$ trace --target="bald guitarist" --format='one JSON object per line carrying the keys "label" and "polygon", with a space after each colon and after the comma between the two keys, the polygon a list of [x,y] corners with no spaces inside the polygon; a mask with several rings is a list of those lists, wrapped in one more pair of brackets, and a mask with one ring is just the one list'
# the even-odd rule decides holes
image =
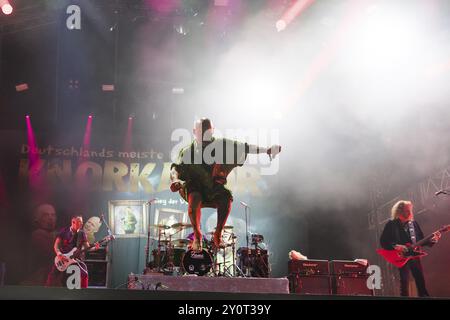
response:
{"label": "bald guitarist", "polygon": [[[70,252],[75,248],[81,252],[89,249],[96,250],[99,248],[100,244],[97,242],[93,248],[90,247],[87,237],[83,229],[83,218],[79,215],[74,215],[71,219],[71,223],[70,227],[65,228],[58,233],[54,245],[54,249],[56,256],[55,260],[63,264],[70,261],[66,254]],[[58,266],[55,264],[49,274],[47,280],[47,286],[65,286],[68,275],[66,272],[58,270]],[[88,284],[88,273],[86,264],[77,258],[75,263],[80,267],[81,275],[81,288],[87,288]]]}
{"label": "bald guitarist", "polygon": [[[391,220],[386,224],[384,229],[380,238],[380,243],[384,250],[378,250],[383,256],[384,252],[395,251],[401,256],[409,253],[411,249],[406,244],[413,245],[424,240],[423,245],[430,247],[437,243],[441,236],[439,231],[435,232],[429,239],[424,239],[424,235],[418,223],[414,220],[413,209],[413,205],[410,201],[400,200],[391,208]],[[411,272],[414,277],[419,297],[429,296],[425,283],[421,261],[419,256],[419,258],[408,260],[403,266],[399,267],[400,279],[400,291],[402,296],[409,296],[409,277]]]}

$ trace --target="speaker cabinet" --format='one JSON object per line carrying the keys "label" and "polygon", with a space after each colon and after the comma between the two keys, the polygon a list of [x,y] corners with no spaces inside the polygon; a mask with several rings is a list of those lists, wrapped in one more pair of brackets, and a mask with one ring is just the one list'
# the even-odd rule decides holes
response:
{"label": "speaker cabinet", "polygon": [[85,261],[88,271],[88,287],[105,287],[107,286],[107,282],[108,262],[106,261]]}
{"label": "speaker cabinet", "polygon": [[368,288],[367,283],[368,276],[356,276],[358,277],[352,276],[333,276],[333,283],[335,294],[340,295],[358,295],[373,296],[375,291]]}
{"label": "speaker cabinet", "polygon": [[2,262],[0,262],[0,286],[4,286],[5,281],[6,269],[6,263]]}
{"label": "speaker cabinet", "polygon": [[300,294],[323,295],[328,295],[332,294],[331,279],[329,276],[302,275],[298,274],[292,274],[289,276],[290,288],[290,292]]}

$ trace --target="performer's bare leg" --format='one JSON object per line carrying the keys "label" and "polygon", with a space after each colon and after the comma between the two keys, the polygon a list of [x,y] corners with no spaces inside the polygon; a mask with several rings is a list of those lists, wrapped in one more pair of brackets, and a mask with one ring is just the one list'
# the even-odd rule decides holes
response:
{"label": "performer's bare leg", "polygon": [[223,246],[222,237],[223,229],[224,227],[231,210],[231,202],[233,202],[229,199],[218,200],[220,201],[217,204],[217,224],[213,239],[214,243],[216,247],[221,247]]}
{"label": "performer's bare leg", "polygon": [[192,225],[194,230],[194,240],[191,248],[195,251],[202,251],[202,238],[201,225],[200,223],[201,219],[201,215],[202,199],[200,193],[196,192],[189,193],[188,202],[188,212],[190,219]]}

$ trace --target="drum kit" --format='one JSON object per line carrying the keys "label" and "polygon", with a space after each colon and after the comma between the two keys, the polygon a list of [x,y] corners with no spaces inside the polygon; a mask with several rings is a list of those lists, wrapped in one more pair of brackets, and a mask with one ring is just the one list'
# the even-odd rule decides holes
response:
{"label": "drum kit", "polygon": [[154,225],[150,225],[150,227],[157,230],[156,247],[152,252],[153,261],[149,261],[149,244],[147,244],[147,266],[143,273],[157,272],[172,275],[222,276],[225,277],[269,277],[269,273],[268,255],[267,250],[260,249],[259,246],[265,238],[261,235],[252,235],[252,244],[255,248],[243,247],[236,250],[237,242],[237,237],[233,231],[234,226],[224,226],[222,241],[226,245],[221,248],[216,248],[213,244],[213,240],[214,230],[205,234],[202,239],[203,247],[201,251],[195,251],[191,248],[194,238],[193,232],[185,238],[181,238],[179,233],[184,230],[192,227],[192,225],[187,223],[177,223],[170,226],[162,224]]}
{"label": "drum kit", "polygon": [[239,257],[239,266],[246,276],[255,277],[262,277],[266,278],[270,276],[270,267],[268,259],[269,255],[267,249],[264,249],[264,239],[263,235],[259,234],[251,234],[251,247],[243,247],[239,248],[237,252]]}

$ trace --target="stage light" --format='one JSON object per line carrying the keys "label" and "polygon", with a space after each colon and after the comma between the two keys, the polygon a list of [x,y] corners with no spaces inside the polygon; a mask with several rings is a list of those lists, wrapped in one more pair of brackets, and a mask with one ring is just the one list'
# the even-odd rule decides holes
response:
{"label": "stage light", "polygon": [[174,88],[172,88],[172,93],[175,94],[183,94],[184,92],[184,88],[176,87]]}
{"label": "stage light", "polygon": [[2,6],[1,5],[2,11],[5,15],[9,15],[13,12],[13,8],[9,2],[7,0],[6,2],[8,3],[4,3]]}
{"label": "stage light", "polygon": [[24,83],[16,85],[16,87],[15,87],[17,92],[20,92],[25,91],[29,89],[29,87],[27,83]]}
{"label": "stage light", "polygon": [[276,22],[276,28],[278,32],[280,32],[286,29],[287,24],[286,23],[284,20],[281,19]]}
{"label": "stage light", "polygon": [[228,4],[228,0],[215,0],[214,3],[215,6],[221,6],[223,7],[228,6],[229,2]]}
{"label": "stage light", "polygon": [[79,89],[79,80],[75,80],[71,79],[69,81],[69,88],[72,89]]}
{"label": "stage light", "polygon": [[112,84],[103,84],[102,86],[102,90],[108,92],[108,91],[111,92],[115,90],[115,86]]}
{"label": "stage light", "polygon": [[89,115],[88,118],[91,119],[93,118],[93,115]]}
{"label": "stage light", "polygon": [[175,30],[177,34],[184,36],[186,36],[189,32],[188,28],[185,25],[181,24],[176,24],[178,25],[174,25],[174,30]]}
{"label": "stage light", "polygon": [[31,117],[28,115],[24,116],[28,119]]}

